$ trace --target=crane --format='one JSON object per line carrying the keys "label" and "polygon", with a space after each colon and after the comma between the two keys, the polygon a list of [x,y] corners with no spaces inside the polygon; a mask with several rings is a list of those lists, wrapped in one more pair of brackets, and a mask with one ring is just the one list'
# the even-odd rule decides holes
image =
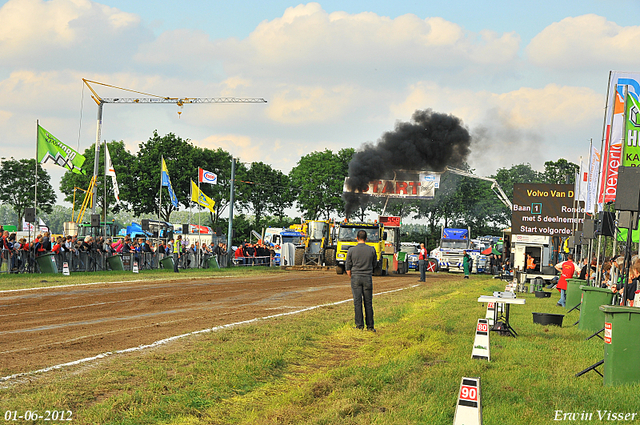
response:
{"label": "crane", "polygon": [[[98,106],[94,170],[93,177],[83,203],[83,207],[78,217],[83,216],[88,205],[91,205],[92,213],[95,213],[95,201],[97,190],[96,184],[97,179],[99,158],[99,148],[101,136],[103,109],[104,103],[121,104],[175,104],[181,108],[186,104],[200,104],[204,103],[225,104],[243,104],[268,103],[264,98],[248,98],[226,97],[209,98],[169,97],[156,95],[90,80],[83,78],[84,83],[92,93],[92,97]],[[90,84],[113,88],[145,96],[146,97],[120,98],[101,98]],[[178,111],[179,116],[182,112]]]}
{"label": "crane", "polygon": [[466,171],[448,166],[445,170],[461,176],[484,180],[492,183],[491,187],[494,192],[500,201],[511,210],[513,209],[513,205],[503,190],[499,185],[496,180],[491,178],[487,177],[478,176]]}

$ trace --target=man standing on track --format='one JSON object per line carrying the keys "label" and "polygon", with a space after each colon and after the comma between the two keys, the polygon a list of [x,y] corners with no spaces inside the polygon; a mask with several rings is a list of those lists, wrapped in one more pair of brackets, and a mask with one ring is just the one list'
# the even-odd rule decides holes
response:
{"label": "man standing on track", "polygon": [[372,275],[377,262],[377,258],[376,251],[373,247],[366,245],[367,233],[363,229],[357,232],[357,245],[352,247],[348,250],[345,267],[348,275],[351,279],[351,287],[354,300],[355,324],[357,329],[363,329],[365,324],[363,320],[363,301],[364,306],[366,326],[368,331],[375,332],[372,303]]}
{"label": "man standing on track", "polygon": [[419,257],[418,255],[419,261],[418,260],[420,276],[419,282],[425,282],[426,280],[426,269],[425,271],[426,265],[427,253],[426,251],[425,244],[421,242],[419,252]]}
{"label": "man standing on track", "polygon": [[177,273],[179,272],[178,268],[178,264],[181,257],[182,240],[182,236],[178,234],[177,240],[174,242],[173,247],[173,254],[174,272]]}

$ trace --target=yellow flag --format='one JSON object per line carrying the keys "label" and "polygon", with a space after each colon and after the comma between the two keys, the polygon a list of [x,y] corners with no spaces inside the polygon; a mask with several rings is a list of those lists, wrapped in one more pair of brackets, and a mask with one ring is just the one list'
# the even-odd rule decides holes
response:
{"label": "yellow flag", "polygon": [[215,201],[210,198],[202,192],[194,182],[195,181],[191,180],[191,200],[196,203],[207,208],[212,212],[214,212]]}

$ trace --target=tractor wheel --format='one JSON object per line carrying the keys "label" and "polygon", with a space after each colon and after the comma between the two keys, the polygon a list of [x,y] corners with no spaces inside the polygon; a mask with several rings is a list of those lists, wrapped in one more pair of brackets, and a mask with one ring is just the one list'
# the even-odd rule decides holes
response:
{"label": "tractor wheel", "polygon": [[324,253],[325,260],[325,265],[331,267],[335,265],[336,264],[335,259],[336,253],[334,249],[326,249]]}
{"label": "tractor wheel", "polygon": [[382,276],[383,271],[382,266],[383,265],[379,264],[374,268],[373,273],[373,275],[376,276]]}
{"label": "tractor wheel", "polygon": [[338,265],[336,267],[336,272],[339,276],[340,275],[344,274],[345,268],[344,270],[344,266]]}
{"label": "tractor wheel", "polygon": [[305,252],[304,248],[297,248],[295,252],[294,263],[294,265],[303,265],[304,256],[304,252]]}

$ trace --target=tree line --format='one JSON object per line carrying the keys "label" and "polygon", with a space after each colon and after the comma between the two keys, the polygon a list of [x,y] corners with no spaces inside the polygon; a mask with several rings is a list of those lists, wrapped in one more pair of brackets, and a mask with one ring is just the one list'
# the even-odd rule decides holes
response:
{"label": "tree line", "polygon": [[[216,203],[214,211],[208,213],[202,224],[226,230],[230,191],[232,154],[222,149],[202,148],[172,133],[160,137],[155,130],[153,136],[141,143],[136,154],[128,152],[123,141],[107,142],[108,148],[117,176],[120,192],[120,202],[116,203],[110,178],[97,180],[96,211],[102,212],[106,208],[110,215],[130,211],[135,217],[154,216],[169,222],[178,209],[171,204],[166,188],[160,188],[160,165],[162,156],[167,165],[173,189],[184,211],[190,208],[190,180],[197,181],[197,168],[201,168],[218,174],[218,185],[202,184],[199,188]],[[295,208],[304,219],[344,219],[344,204],[341,197],[349,163],[355,151],[351,147],[334,152],[328,149],[303,155],[287,175],[263,162],[236,162],[234,207],[241,215],[235,227],[239,235],[271,225],[286,225],[300,219],[287,216],[286,211]],[[501,204],[491,189],[491,182],[445,173],[433,200],[410,200],[371,198],[352,218],[361,219],[382,213],[420,220],[426,222],[427,234],[439,234],[439,226],[454,227],[471,227],[473,235],[498,234],[501,228],[509,225],[511,214],[508,208]],[[0,202],[13,208],[20,226],[25,208],[33,206],[35,159],[10,159],[2,161],[0,168]],[[493,176],[507,194],[511,198],[514,183],[573,183],[579,166],[563,159],[546,162],[543,172],[533,170],[530,164],[520,164],[498,169]],[[92,176],[68,172],[62,176],[59,188],[67,202],[72,203],[75,211],[79,210]],[[47,172],[38,163],[38,208],[40,214],[52,215],[57,200]],[[95,145],[85,149],[85,170],[93,170]],[[104,170],[104,152],[100,153],[98,170]],[[164,190],[159,212],[159,190]]]}

